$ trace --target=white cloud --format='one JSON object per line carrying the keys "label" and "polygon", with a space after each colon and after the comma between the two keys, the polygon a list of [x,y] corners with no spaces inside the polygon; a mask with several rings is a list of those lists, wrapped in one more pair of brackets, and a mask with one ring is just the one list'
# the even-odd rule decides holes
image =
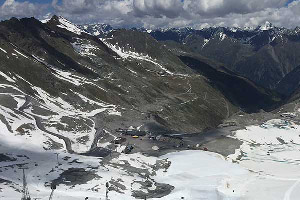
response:
{"label": "white cloud", "polygon": [[54,13],[58,15],[62,15],[72,21],[79,23],[99,22],[108,23],[113,25],[124,24],[133,20],[129,19],[128,13],[132,11],[132,0],[73,0],[63,0],[59,5],[57,0],[53,0],[52,5],[54,9]]}
{"label": "white cloud", "polygon": [[36,16],[40,16],[43,12],[48,6],[49,5],[43,4],[34,4],[27,1],[23,2],[18,2],[14,0],[6,0],[0,7],[0,19],[6,19],[12,17],[19,17]]}
{"label": "white cloud", "polygon": [[219,16],[219,17],[226,16],[226,15],[234,13],[239,14],[243,14],[255,12],[263,10],[269,8],[279,8],[284,6],[289,1],[287,0],[185,0],[184,3],[184,8],[190,12],[194,14],[198,14],[204,16],[210,16],[214,17]]}
{"label": "white cloud", "polygon": [[154,18],[159,18],[165,16],[169,18],[174,18],[179,16],[184,12],[183,7],[183,3],[179,0],[163,0],[165,1],[157,0],[133,0],[133,11],[136,17],[142,17],[146,15],[156,17]]}
{"label": "white cloud", "polygon": [[[222,22],[227,26],[232,26],[236,25],[241,26],[252,26],[254,27],[263,23],[266,21],[270,21],[271,22],[275,25],[281,27],[288,27],[292,28],[298,25],[300,18],[300,2],[298,1],[294,2],[287,7],[275,8],[267,8],[259,11],[247,13],[248,14],[240,14],[234,13],[218,18],[206,19],[205,21],[211,24]],[[298,10],[299,14],[296,14]]]}
{"label": "white cloud", "polygon": [[[61,15],[76,23],[85,23],[96,22],[107,23],[117,27],[121,27],[144,26],[148,28],[161,27],[181,27],[185,26],[204,27],[217,25],[230,26],[256,26],[267,20],[278,26],[294,27],[299,25],[300,9],[300,0],[295,1],[286,6],[288,0],[183,0],[89,0],[62,0],[59,4],[57,0],[53,0],[51,7],[53,14]],[[46,4],[38,4],[26,2],[20,2],[17,0],[6,0],[4,4],[0,7],[0,19],[16,16],[16,17],[33,16],[39,17],[44,15],[49,12]],[[40,9],[41,5],[44,9]]]}
{"label": "white cloud", "polygon": [[53,0],[52,3],[52,5],[57,12],[65,12],[69,14],[82,14],[85,12],[89,12],[89,11],[93,10],[95,1],[81,0],[64,0],[62,1],[62,5],[58,5],[58,0]]}

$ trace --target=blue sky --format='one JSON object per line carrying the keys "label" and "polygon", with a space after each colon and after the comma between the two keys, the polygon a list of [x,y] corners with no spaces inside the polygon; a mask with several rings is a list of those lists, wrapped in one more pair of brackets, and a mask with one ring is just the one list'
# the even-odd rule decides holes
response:
{"label": "blue sky", "polygon": [[191,26],[195,28],[200,28],[212,26],[256,26],[265,22],[269,21],[277,26],[293,27],[300,26],[300,0],[203,0],[0,0],[0,20],[4,20],[13,17],[34,17],[41,19],[54,14],[61,15],[75,23],[107,23],[117,27],[138,27],[143,26],[147,28],[168,27],[178,27]]}

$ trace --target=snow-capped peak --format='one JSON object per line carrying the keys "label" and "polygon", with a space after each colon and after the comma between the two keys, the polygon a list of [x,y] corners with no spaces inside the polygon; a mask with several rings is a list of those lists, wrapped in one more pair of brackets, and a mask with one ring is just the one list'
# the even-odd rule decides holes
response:
{"label": "snow-capped peak", "polygon": [[255,30],[255,27],[247,26],[246,26],[242,29],[245,31],[251,31]]}
{"label": "snow-capped peak", "polygon": [[50,21],[51,19],[52,14],[50,13],[48,13],[39,20],[43,23],[46,23]]}
{"label": "snow-capped peak", "polygon": [[100,37],[103,35],[107,35],[109,33],[113,30],[113,26],[112,28],[110,25],[102,23],[96,23],[92,24],[85,24],[78,27],[80,27],[84,30],[92,34],[93,35]]}
{"label": "snow-capped peak", "polygon": [[60,16],[58,17],[57,17],[59,24],[57,26],[61,28],[63,28],[67,30],[76,34],[81,35],[83,33],[87,33],[81,29],[76,25],[64,18],[65,17]]}
{"label": "snow-capped peak", "polygon": [[297,26],[294,30],[296,33],[300,33],[300,27]]}
{"label": "snow-capped peak", "polygon": [[42,23],[48,23],[51,19],[52,18],[48,18],[40,20]]}
{"label": "snow-capped peak", "polygon": [[232,27],[228,29],[232,32],[236,32],[241,29],[238,27]]}
{"label": "snow-capped peak", "polygon": [[265,31],[268,30],[272,29],[275,27],[272,25],[273,24],[268,21],[266,21],[263,25],[259,26],[259,30]]}
{"label": "snow-capped peak", "polygon": [[225,33],[221,32],[219,34],[219,38],[222,42],[227,36]]}

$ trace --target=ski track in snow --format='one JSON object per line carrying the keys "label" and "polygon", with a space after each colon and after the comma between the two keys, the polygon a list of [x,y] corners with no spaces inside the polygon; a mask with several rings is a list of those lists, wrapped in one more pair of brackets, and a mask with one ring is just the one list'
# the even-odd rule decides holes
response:
{"label": "ski track in snow", "polygon": [[290,197],[294,189],[299,185],[300,181],[299,179],[297,182],[296,180],[296,183],[285,193],[284,200],[290,200]]}

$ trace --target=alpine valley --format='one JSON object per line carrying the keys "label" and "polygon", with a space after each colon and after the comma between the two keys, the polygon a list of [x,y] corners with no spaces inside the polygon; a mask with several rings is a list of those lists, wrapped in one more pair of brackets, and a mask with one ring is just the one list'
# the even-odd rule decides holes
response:
{"label": "alpine valley", "polygon": [[93,24],[77,25],[60,16],[54,16],[50,19],[41,21],[34,18],[12,19],[0,22],[0,199],[13,200],[22,198],[70,200],[91,199],[129,200],[133,199],[192,200],[204,199],[215,200],[253,199],[257,200],[298,199],[300,192],[300,161],[299,157],[300,133],[300,28],[290,29],[276,27],[268,22],[256,28],[236,28],[214,27],[197,30],[191,28],[147,30],[143,28],[117,29],[105,24]]}

